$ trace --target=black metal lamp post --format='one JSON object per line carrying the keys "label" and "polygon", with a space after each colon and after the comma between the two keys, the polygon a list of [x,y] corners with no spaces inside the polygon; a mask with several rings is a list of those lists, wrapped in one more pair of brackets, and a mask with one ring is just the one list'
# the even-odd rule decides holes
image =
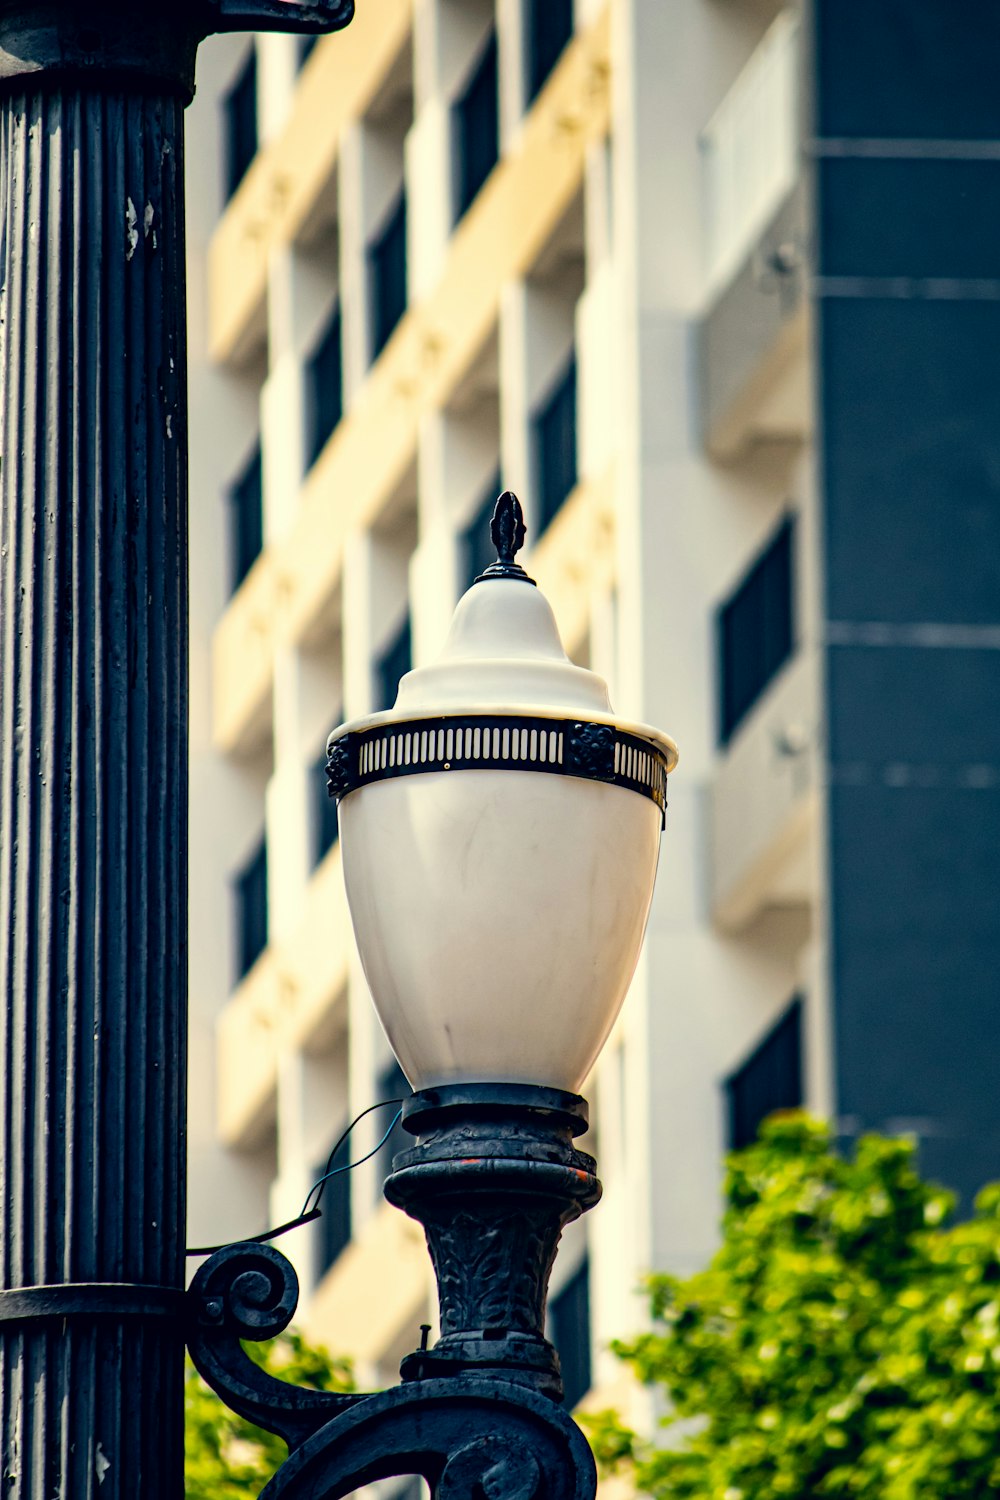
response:
{"label": "black metal lamp post", "polygon": [[192,94],[196,45],[209,32],[235,28],[335,29],[351,20],[351,0],[0,0],[0,1480],[9,1500],[177,1500],[182,1492],[182,1355],[186,1030],[187,689],[186,424],[183,175],[183,111]]}
{"label": "black metal lamp post", "polygon": [[544,1334],[546,1289],[562,1228],[600,1199],[594,1160],[572,1144],[587,1127],[587,1105],[577,1092],[609,1034],[637,961],[652,892],[674,744],[658,731],[614,717],[603,681],[565,658],[550,607],[514,559],[525,533],[517,500],[505,493],[492,523],[499,557],[460,602],[440,661],[403,677],[395,708],[343,727],[330,737],[328,769],[331,793],[338,797],[345,880],[361,957],[380,1019],[415,1092],[403,1107],[403,1123],[416,1142],[396,1157],[384,1194],[424,1226],[438,1286],[441,1338],[404,1358],[401,1385],[379,1394],[342,1396],[301,1391],[261,1373],[239,1341],[271,1337],[292,1317],[298,1292],[291,1265],[272,1247],[242,1244],[221,1250],[199,1270],[191,1289],[191,1353],[203,1376],[233,1408],[288,1440],[291,1455],[263,1493],[267,1500],[339,1500],[363,1484],[394,1475],[421,1473],[441,1500],[592,1500],[597,1479],[588,1445],[563,1409],[558,1357]]}

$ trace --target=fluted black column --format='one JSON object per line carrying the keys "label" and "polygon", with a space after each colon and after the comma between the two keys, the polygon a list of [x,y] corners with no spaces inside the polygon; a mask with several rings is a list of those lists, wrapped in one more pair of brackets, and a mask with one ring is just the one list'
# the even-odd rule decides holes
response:
{"label": "fluted black column", "polygon": [[[183,275],[183,90],[42,75],[6,81],[0,94],[0,1164],[0,1471],[4,1500],[176,1500],[181,1494],[182,1330],[176,1302],[183,1275],[185,1117],[187,713],[185,318]],[[121,1283],[109,1292],[15,1296],[16,1289],[71,1283]]]}

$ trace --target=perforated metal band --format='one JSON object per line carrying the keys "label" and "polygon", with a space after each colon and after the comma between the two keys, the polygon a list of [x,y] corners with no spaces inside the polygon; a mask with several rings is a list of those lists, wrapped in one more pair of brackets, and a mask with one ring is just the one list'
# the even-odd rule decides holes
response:
{"label": "perforated metal band", "polygon": [[329,793],[338,799],[365,785],[402,776],[470,769],[504,769],[571,776],[619,786],[655,801],[663,813],[667,805],[667,757],[655,744],[606,724],[526,716],[460,715],[385,724],[345,735],[331,745],[327,765]]}

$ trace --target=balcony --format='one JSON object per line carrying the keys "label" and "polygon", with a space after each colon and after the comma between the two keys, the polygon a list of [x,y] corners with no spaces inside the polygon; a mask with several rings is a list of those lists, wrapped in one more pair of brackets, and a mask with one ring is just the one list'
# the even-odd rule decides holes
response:
{"label": "balcony", "polygon": [[708,448],[717,458],[730,459],[758,440],[801,440],[809,431],[811,405],[807,353],[806,253],[809,240],[808,214],[800,167],[800,21],[793,11],[780,13],[706,128],[701,139],[708,303],[701,331],[703,437]]}
{"label": "balcony", "polygon": [[[417,308],[412,306],[307,477],[293,532],[263,554],[222,618],[213,641],[213,739],[222,752],[247,754],[258,741],[268,712],[273,650],[302,640],[328,612],[340,586],[344,548],[354,529],[370,525],[414,461],[420,422],[426,412],[445,407],[495,326],[503,285],[529,270],[580,187],[587,150],[606,135],[610,119],[610,13],[606,8],[598,20],[571,40],[519,136],[516,148],[497,165],[452,237],[442,278]],[[243,197],[265,168],[259,159],[241,193],[217,232],[211,255],[219,274],[212,286],[213,350],[236,349],[248,335],[253,304],[264,295],[263,252],[293,237],[293,218],[286,216],[256,246],[253,257],[238,265]],[[302,138],[297,108],[286,135],[272,148],[290,168],[315,155],[315,142]],[[341,57],[335,45],[328,54],[321,44],[299,87],[311,98],[314,78],[322,88],[327,56]],[[296,193],[296,215],[305,212],[306,181]],[[372,0],[372,16],[400,0]],[[246,293],[236,298],[234,276]]]}
{"label": "balcony", "polygon": [[743,720],[719,766],[710,792],[711,900],[714,921],[722,929],[735,932],[745,928],[770,908],[811,905],[817,892],[815,847],[818,803],[818,765],[817,728],[819,721],[818,660],[816,652],[801,650],[776,675]]}
{"label": "balcony", "polygon": [[259,150],[214,234],[209,253],[209,340],[212,359],[240,365],[265,335],[268,266],[273,252],[296,242],[314,216],[318,205],[332,189],[341,141],[354,122],[364,116],[404,46],[411,27],[412,0],[366,0],[353,23],[330,40],[320,40],[301,75],[288,122],[279,136]]}

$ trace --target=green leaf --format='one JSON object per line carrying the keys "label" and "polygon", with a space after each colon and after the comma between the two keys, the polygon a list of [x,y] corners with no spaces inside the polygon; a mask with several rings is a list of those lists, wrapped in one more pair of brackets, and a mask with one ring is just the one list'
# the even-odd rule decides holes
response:
{"label": "green leaf", "polygon": [[910,1141],[866,1135],[847,1159],[836,1151],[827,1125],[801,1114],[785,1114],[766,1121],[757,1143],[727,1159],[722,1245],[706,1269],[685,1280],[655,1274],[648,1279],[651,1330],[612,1347],[644,1383],[659,1389],[669,1402],[668,1430],[677,1418],[694,1419],[664,1447],[645,1442],[610,1411],[592,1419],[588,1426],[600,1461],[608,1468],[629,1470],[642,1493],[665,1500],[965,1500],[1000,1500],[1000,1184],[982,1189],[972,1219],[955,1225],[951,1195],[919,1178]]}

